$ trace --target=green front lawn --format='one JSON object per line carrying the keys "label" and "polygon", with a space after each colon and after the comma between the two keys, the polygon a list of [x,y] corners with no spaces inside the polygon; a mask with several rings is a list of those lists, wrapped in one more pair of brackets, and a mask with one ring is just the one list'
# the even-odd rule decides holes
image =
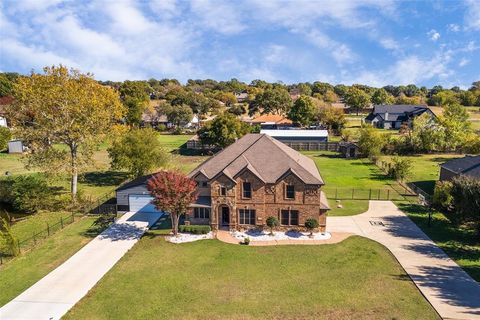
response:
{"label": "green front lawn", "polygon": [[39,244],[32,250],[3,265],[0,266],[0,306],[2,306],[39,280],[65,261],[101,231],[93,225],[95,218],[90,217],[82,219],[71,224]]}
{"label": "green front lawn", "polygon": [[226,244],[215,240],[207,240],[177,245],[166,242],[163,237],[153,231],[143,237],[67,315],[66,319],[283,319],[439,319],[436,314],[389,252],[378,243],[359,237],[352,237],[337,245],[253,247]]}

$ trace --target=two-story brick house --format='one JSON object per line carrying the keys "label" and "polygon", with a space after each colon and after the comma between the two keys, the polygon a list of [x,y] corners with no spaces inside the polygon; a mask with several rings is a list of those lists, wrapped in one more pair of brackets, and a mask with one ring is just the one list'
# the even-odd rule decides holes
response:
{"label": "two-story brick house", "polygon": [[324,231],[326,223],[326,213],[329,208],[325,194],[320,190],[324,183],[313,160],[292,149],[280,142],[264,134],[248,134],[236,142],[203,163],[188,175],[198,182],[198,198],[187,218],[191,224],[210,224],[213,229],[223,228],[236,229],[249,228],[265,225],[267,217],[276,216],[283,228],[302,227],[308,218],[314,218],[318,220],[320,225],[320,230]]}

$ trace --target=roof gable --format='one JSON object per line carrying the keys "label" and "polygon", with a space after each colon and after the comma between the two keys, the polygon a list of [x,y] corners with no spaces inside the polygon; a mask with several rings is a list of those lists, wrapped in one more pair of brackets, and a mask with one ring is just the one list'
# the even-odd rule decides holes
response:
{"label": "roof gable", "polygon": [[480,178],[480,155],[474,156],[468,156],[464,156],[466,157],[451,160],[444,163],[440,165],[442,167],[448,170],[458,174],[464,174],[466,175]]}
{"label": "roof gable", "polygon": [[207,178],[212,179],[221,173],[223,173],[233,178],[243,170],[247,169],[266,183],[275,183],[288,169],[293,169],[301,180],[307,184],[324,184],[324,183],[313,160],[288,147],[284,144],[264,134],[248,134],[239,140],[205,162],[191,172],[189,176],[193,177],[202,169]]}

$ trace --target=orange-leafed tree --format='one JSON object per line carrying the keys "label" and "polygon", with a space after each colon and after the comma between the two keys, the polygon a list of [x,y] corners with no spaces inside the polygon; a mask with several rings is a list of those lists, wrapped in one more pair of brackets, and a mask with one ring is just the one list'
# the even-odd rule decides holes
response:
{"label": "orange-leafed tree", "polygon": [[187,212],[189,205],[197,200],[196,181],[177,171],[161,171],[148,180],[147,188],[153,197],[154,198],[153,203],[157,209],[169,213],[171,218],[173,235],[178,235],[178,225],[180,216]]}

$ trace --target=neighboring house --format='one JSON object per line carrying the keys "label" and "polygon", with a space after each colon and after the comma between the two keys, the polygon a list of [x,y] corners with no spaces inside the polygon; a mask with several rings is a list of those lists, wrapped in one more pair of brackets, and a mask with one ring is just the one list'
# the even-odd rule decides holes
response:
{"label": "neighboring house", "polygon": [[248,99],[249,97],[247,92],[244,92],[240,93],[235,93],[235,96],[237,100],[237,102],[242,103],[248,101]]}
{"label": "neighboring house", "polygon": [[23,153],[25,150],[25,148],[22,141],[17,139],[16,140],[12,140],[8,142],[8,152],[9,154],[18,153]]}
{"label": "neighboring house", "polygon": [[8,97],[0,97],[0,126],[3,127],[8,127],[8,125],[6,115],[6,107],[12,103],[14,98],[6,96]]}
{"label": "neighboring house", "polygon": [[281,115],[273,114],[266,114],[253,118],[248,122],[252,125],[260,125],[261,129],[279,129],[288,128],[293,126],[293,122],[289,119]]}
{"label": "neighboring house", "polygon": [[444,163],[440,165],[440,181],[449,181],[456,177],[462,175],[478,179],[480,179],[480,155],[475,156],[471,156],[467,155],[466,157],[451,160]]}
{"label": "neighboring house", "polygon": [[293,143],[324,142],[328,142],[328,130],[308,130],[300,129],[296,130],[292,129],[288,130],[264,130],[262,129],[260,133],[268,135],[282,142],[289,143]]}
{"label": "neighboring house", "polygon": [[419,116],[425,113],[431,116],[432,120],[436,118],[435,114],[428,107],[420,105],[375,105],[373,111],[365,118],[365,122],[369,123],[378,128],[387,129],[400,129],[403,123],[406,123],[410,125],[414,118]]}
{"label": "neighboring house", "polygon": [[[303,227],[307,218],[313,218],[319,221],[321,231],[325,231],[326,223],[326,213],[329,208],[326,196],[321,189],[324,182],[313,160],[305,156],[264,134],[247,134],[236,142],[209,159],[191,172],[188,176],[198,182],[198,200],[191,205],[191,210],[185,219],[192,224],[209,224],[213,228],[245,229],[265,226],[268,216],[276,216],[284,229]],[[151,175],[131,181],[117,189],[117,202],[119,211],[137,210],[151,211],[156,209],[149,203],[152,199],[146,188],[146,183]]]}

